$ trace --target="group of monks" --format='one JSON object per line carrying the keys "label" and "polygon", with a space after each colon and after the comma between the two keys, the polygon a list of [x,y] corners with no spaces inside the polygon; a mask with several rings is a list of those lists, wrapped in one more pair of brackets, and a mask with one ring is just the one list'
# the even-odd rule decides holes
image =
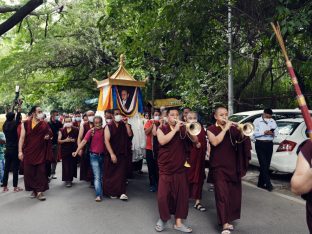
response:
{"label": "group of monks", "polygon": [[[206,131],[202,126],[199,134],[194,135],[186,127],[186,123],[198,122],[198,114],[185,107],[181,117],[178,108],[171,108],[153,113],[154,119],[148,120],[145,124],[145,133],[151,142],[146,157],[148,164],[150,182],[154,189],[150,191],[157,191],[157,197],[160,217],[154,228],[158,231],[164,231],[167,222],[174,214],[175,220],[174,229],[184,232],[192,232],[191,228],[186,225],[181,221],[187,219],[189,198],[195,200],[194,208],[200,211],[206,211],[205,207],[201,204],[202,190],[205,178],[205,161],[208,152],[209,156],[210,167],[208,181],[214,184],[218,221],[222,228],[222,234],[230,233],[234,228],[231,222],[240,218],[241,198],[241,178],[246,171],[250,154],[250,138],[243,140],[239,130],[227,120],[227,109],[223,107],[218,107],[215,112],[216,124],[209,126]],[[124,200],[128,200],[126,193],[127,176],[132,162],[131,145],[133,134],[126,117],[121,114],[120,109],[105,111],[104,119],[95,115],[93,111],[87,111],[85,120],[74,127],[72,117],[67,116],[63,120],[63,127],[57,131],[58,155],[57,159],[62,161],[62,179],[67,187],[71,187],[73,179],[77,176],[77,163],[80,163],[80,180],[89,181],[95,187],[96,201],[101,201],[103,195]],[[34,106],[30,112],[30,118],[21,124],[18,156],[23,163],[25,190],[31,192],[31,197],[42,201],[47,199],[43,194],[49,187],[49,179],[46,171],[47,163],[55,160],[52,149],[53,127],[44,120],[42,109],[38,106]],[[51,115],[51,121],[57,121],[55,117]]]}
{"label": "group of monks", "polygon": [[222,227],[222,234],[228,234],[234,230],[233,221],[240,218],[242,189],[241,182],[241,178],[245,175],[250,157],[250,153],[251,145],[249,137],[243,136],[239,130],[228,119],[228,113],[225,107],[221,106],[216,108],[214,116],[216,123],[210,126],[206,130],[202,127],[200,133],[195,135],[185,127],[189,123],[193,123],[198,121],[198,117],[197,113],[192,111],[188,108],[184,108],[182,116],[179,119],[179,111],[175,108],[168,109],[166,115],[162,115],[163,122],[157,127],[156,136],[159,144],[157,157],[159,170],[158,192],[157,197],[160,217],[155,226],[156,231],[160,232],[165,229],[167,221],[174,215],[175,219],[174,229],[183,232],[188,233],[192,232],[192,228],[186,225],[181,221],[186,219],[188,214],[188,203],[189,199],[194,199],[195,203],[194,207],[200,211],[206,211],[205,207],[201,204],[202,190],[205,178],[205,163],[206,155],[209,154],[209,168],[208,181],[214,185],[218,222]]}
{"label": "group of monks", "polygon": [[[53,159],[52,145],[53,133],[50,122],[43,121],[43,114],[40,106],[35,106],[30,110],[31,118],[22,124],[19,145],[19,159],[23,162],[25,189],[32,192],[31,197],[41,200],[47,200],[43,193],[50,187],[48,185],[49,179],[47,175],[46,163],[56,160],[62,160],[62,180],[66,183],[66,187],[71,187],[73,179],[77,176],[77,161],[80,160],[80,180],[90,181],[97,191],[98,187],[104,190],[97,194],[96,201],[101,201],[103,193],[112,198],[118,197],[122,200],[127,200],[126,192],[127,174],[128,166],[132,163],[131,148],[132,131],[130,126],[117,109],[113,111],[105,111],[105,124],[103,124],[103,120],[100,116],[95,116],[93,111],[86,112],[87,121],[81,123],[77,127],[73,125],[72,117],[65,117],[63,127],[59,129],[57,139],[59,153],[57,159]],[[51,121],[58,121],[51,115]],[[103,157],[108,155],[111,157]],[[96,157],[92,160],[92,156]]]}

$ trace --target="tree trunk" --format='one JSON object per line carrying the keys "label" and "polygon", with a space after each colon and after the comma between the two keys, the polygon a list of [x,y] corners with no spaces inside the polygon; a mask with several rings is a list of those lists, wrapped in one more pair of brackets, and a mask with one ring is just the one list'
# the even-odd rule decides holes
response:
{"label": "tree trunk", "polygon": [[254,55],[254,57],[253,66],[251,71],[246,80],[240,85],[239,86],[236,91],[234,96],[235,100],[239,100],[241,95],[244,90],[256,76],[256,73],[258,68],[260,55],[262,54],[262,49],[260,52],[256,52]]}
{"label": "tree trunk", "polygon": [[28,15],[39,6],[43,4],[44,0],[30,0],[30,1],[26,3],[26,4],[13,14],[13,15],[0,25],[0,36],[1,36],[11,29],[20,22]]}

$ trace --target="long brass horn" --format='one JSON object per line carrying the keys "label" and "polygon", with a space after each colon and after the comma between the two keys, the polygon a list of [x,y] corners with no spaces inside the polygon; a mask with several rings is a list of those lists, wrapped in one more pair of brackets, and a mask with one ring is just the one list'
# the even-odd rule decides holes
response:
{"label": "long brass horn", "polygon": [[250,137],[251,136],[254,134],[254,125],[251,123],[246,123],[242,124],[238,123],[233,123],[236,127],[237,125],[237,128],[241,131],[242,135]]}
{"label": "long brass horn", "polygon": [[201,130],[201,126],[198,122],[195,122],[191,123],[185,123],[186,129],[189,134],[193,136],[196,136],[200,134]]}

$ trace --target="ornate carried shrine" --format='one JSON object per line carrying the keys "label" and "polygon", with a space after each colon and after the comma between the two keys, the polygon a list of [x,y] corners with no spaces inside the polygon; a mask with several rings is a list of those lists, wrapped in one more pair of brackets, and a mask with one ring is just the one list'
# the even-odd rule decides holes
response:
{"label": "ornate carried shrine", "polygon": [[[119,69],[115,73],[104,80],[100,81],[95,80],[100,91],[98,106],[97,111],[103,111],[116,108],[120,109],[122,113],[128,117],[133,117],[135,114],[143,112],[143,102],[141,88],[145,86],[146,81],[138,81],[134,79],[124,67],[124,57],[122,54],[120,57]],[[127,94],[126,99],[122,98],[123,93]]]}
{"label": "ornate carried shrine", "polygon": [[144,112],[143,111],[143,99],[142,95],[141,88],[145,86],[146,81],[138,81],[134,79],[124,67],[124,55],[121,55],[120,58],[119,67],[117,71],[106,79],[101,81],[94,79],[97,84],[97,88],[99,88],[100,92],[97,111],[96,115],[101,115],[104,119],[104,114],[105,110],[115,109],[119,109],[121,113],[128,117],[128,123],[131,125],[133,133],[132,145],[133,157],[133,161],[137,161],[143,159],[145,152],[146,138],[145,136],[143,122],[140,113]]}

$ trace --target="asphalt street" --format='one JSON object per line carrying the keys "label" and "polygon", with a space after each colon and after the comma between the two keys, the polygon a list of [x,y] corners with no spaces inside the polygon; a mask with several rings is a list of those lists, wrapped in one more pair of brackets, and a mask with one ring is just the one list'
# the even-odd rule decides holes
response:
{"label": "asphalt street", "polygon": [[[115,199],[104,198],[103,202],[97,204],[94,200],[94,192],[88,183],[76,180],[72,188],[66,188],[61,180],[61,165],[58,163],[58,179],[50,182],[50,190],[45,193],[48,200],[43,202],[29,198],[30,192],[12,193],[12,186],[7,194],[0,192],[0,234],[44,234],[142,234],[156,233],[154,226],[158,218],[158,212],[155,193],[149,192],[148,179],[147,173],[136,175],[134,179],[129,182],[128,189],[129,202],[125,202]],[[240,220],[234,223],[236,230],[231,233],[252,234],[308,234],[305,218],[305,205],[301,199],[282,195],[276,192],[271,193],[257,188],[249,183],[244,183],[243,189],[242,216]],[[193,233],[204,234],[220,233],[216,218],[216,212],[213,192],[208,191],[208,185],[205,183],[203,204],[207,207],[206,213],[195,210],[190,202],[189,216],[186,223],[193,228]],[[180,233],[172,229],[173,218],[163,233]],[[21,176],[19,184],[23,186],[23,180]],[[10,174],[10,187],[12,185]]]}

